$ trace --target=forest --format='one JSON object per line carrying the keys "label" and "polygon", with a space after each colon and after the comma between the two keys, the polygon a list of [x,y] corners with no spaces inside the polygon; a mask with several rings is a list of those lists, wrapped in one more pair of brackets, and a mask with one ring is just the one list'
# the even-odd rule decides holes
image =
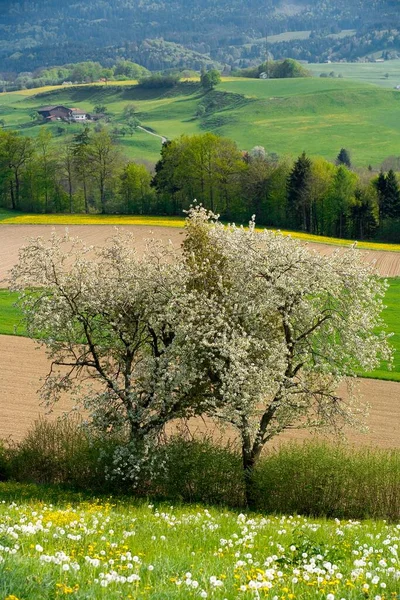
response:
{"label": "forest", "polygon": [[339,151],[335,163],[319,158],[310,158],[304,151],[296,160],[280,159],[276,154],[268,154],[260,145],[247,152],[240,151],[234,141],[209,133],[181,137],[163,144],[160,159],[153,170],[145,165],[125,160],[110,132],[101,127],[96,130],[83,129],[64,144],[61,152],[55,152],[51,132],[43,128],[35,140],[13,131],[0,131],[0,204],[3,208],[36,213],[68,212],[157,215],[181,215],[196,199],[228,221],[245,223],[255,214],[258,224],[303,231],[321,235],[355,239],[377,239],[400,242],[400,186],[393,167],[378,173],[367,170],[352,169],[350,153],[344,148]]}
{"label": "forest", "polygon": [[[0,58],[3,72],[31,72],[43,67],[87,60],[97,60],[107,67],[119,59],[133,60],[152,70],[171,67],[199,68],[198,62],[216,61],[232,67],[245,67],[265,55],[265,37],[284,32],[311,31],[310,39],[287,41],[273,44],[270,49],[276,59],[289,56],[320,62],[330,54],[352,60],[377,49],[370,44],[371,38],[389,30],[388,35],[375,44],[378,50],[398,50],[398,31],[392,34],[393,24],[397,22],[397,0],[350,0],[338,0],[333,3],[323,3],[313,0],[290,3],[285,0],[248,0],[244,11],[241,0],[211,2],[207,0],[184,0],[164,1],[113,0],[107,1],[78,0],[71,4],[59,0],[25,1],[3,0],[0,18]],[[354,30],[354,34],[343,39],[330,37],[343,30]],[[168,56],[164,60],[158,51],[160,43]]]}

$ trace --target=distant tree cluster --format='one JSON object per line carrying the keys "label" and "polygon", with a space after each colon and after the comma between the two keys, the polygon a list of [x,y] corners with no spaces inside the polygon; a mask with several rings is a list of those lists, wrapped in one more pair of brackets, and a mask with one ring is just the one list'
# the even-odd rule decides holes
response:
{"label": "distant tree cluster", "polygon": [[163,146],[161,159],[157,164],[153,185],[157,191],[158,212],[176,214],[186,209],[194,198],[229,221],[245,222],[255,213],[259,224],[286,228],[335,237],[359,239],[371,238],[377,235],[385,237],[387,231],[397,230],[392,236],[400,240],[400,198],[398,182],[393,170],[377,176],[368,171],[359,174],[351,170],[349,151],[341,149],[335,163],[319,158],[312,159],[303,152],[294,162],[269,154],[260,146],[247,153],[240,152],[233,141],[209,133],[203,135],[183,136]]}
{"label": "distant tree cluster", "polygon": [[174,73],[176,74],[153,74],[149,76],[145,76],[139,79],[139,84],[142,88],[149,89],[171,88],[176,86],[180,80],[180,74]]}
{"label": "distant tree cluster", "polygon": [[258,78],[262,77],[274,79],[277,78],[288,78],[311,77],[311,74],[308,70],[295,60],[287,58],[281,61],[270,61],[257,66],[244,69],[237,72],[237,75],[241,77]]}
{"label": "distant tree cluster", "polygon": [[221,82],[221,77],[219,71],[215,69],[211,69],[210,71],[202,70],[200,77],[200,81],[201,85],[204,90],[212,90],[217,84]]}
{"label": "distant tree cluster", "polygon": [[4,74],[7,80],[2,81],[2,85],[3,89],[8,91],[28,88],[26,89],[51,85],[58,85],[64,83],[91,83],[100,80],[108,81],[113,80],[120,81],[130,79],[139,79],[151,74],[149,71],[140,65],[126,60],[121,60],[111,67],[104,67],[98,62],[88,61],[65,65],[57,67],[38,69],[33,72],[25,72],[13,75],[12,73]]}
{"label": "distant tree cluster", "polygon": [[31,212],[105,212],[144,213],[151,211],[154,200],[154,191],[150,186],[152,176],[144,165],[128,162],[123,157],[109,131],[103,128],[96,132],[86,128],[72,137],[63,147],[61,151],[54,146],[51,132],[43,127],[37,138],[33,139],[12,131],[0,131],[0,203],[2,207]]}
{"label": "distant tree cluster", "polygon": [[[368,170],[358,172],[352,171],[349,152],[342,147],[335,162],[308,157],[304,151],[295,161],[281,158],[258,145],[249,152],[240,151],[234,141],[209,133],[191,136],[184,135],[164,144],[153,177],[145,166],[124,160],[113,134],[122,132],[99,127],[97,131],[86,128],[67,140],[61,152],[55,150],[50,130],[43,127],[35,140],[12,131],[0,130],[0,205],[6,208],[34,212],[89,212],[181,215],[195,199],[227,221],[246,222],[255,214],[259,224],[342,238],[365,239],[376,237],[400,242],[400,187],[395,171],[391,168],[377,175]],[[128,104],[123,111],[127,122],[125,134],[138,124],[134,105]]]}

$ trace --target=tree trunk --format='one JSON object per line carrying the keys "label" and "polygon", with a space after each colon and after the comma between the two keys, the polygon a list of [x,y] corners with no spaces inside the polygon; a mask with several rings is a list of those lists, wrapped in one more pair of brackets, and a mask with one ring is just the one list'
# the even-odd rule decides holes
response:
{"label": "tree trunk", "polygon": [[73,200],[72,183],[70,175],[68,179],[69,189],[69,204],[70,212],[72,215],[73,209]]}
{"label": "tree trunk", "polygon": [[100,180],[100,195],[101,209],[101,213],[104,214],[106,213],[105,206],[105,186],[103,177],[101,177]]}
{"label": "tree trunk", "polygon": [[251,509],[255,509],[255,504],[254,483],[253,479],[254,473],[255,458],[252,451],[247,449],[243,446],[242,449],[242,458],[244,474],[245,492],[245,498],[247,507]]}
{"label": "tree trunk", "polygon": [[84,176],[83,181],[84,200],[85,208],[85,213],[88,214],[89,212],[88,201],[87,196],[86,179]]}
{"label": "tree trunk", "polygon": [[18,209],[19,207],[20,188],[20,184],[18,172],[15,172],[15,209]]}
{"label": "tree trunk", "polygon": [[15,199],[13,182],[10,179],[10,193],[12,209],[15,210],[16,210],[16,206]]}

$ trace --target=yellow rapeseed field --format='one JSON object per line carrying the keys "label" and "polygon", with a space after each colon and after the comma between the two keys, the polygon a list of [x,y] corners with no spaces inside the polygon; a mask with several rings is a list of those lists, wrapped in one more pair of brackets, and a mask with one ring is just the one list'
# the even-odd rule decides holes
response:
{"label": "yellow rapeseed field", "polygon": [[[113,225],[117,226],[132,225],[138,225],[183,228],[185,221],[183,217],[148,216],[134,215],[68,214],[27,214],[21,213],[17,214],[7,211],[0,215],[0,224],[48,225]],[[338,246],[351,246],[355,241],[316,235],[305,233],[282,230],[276,230],[285,235],[289,235],[294,238],[309,242],[326,244]],[[367,241],[365,242],[357,242],[357,247],[365,249],[395,252],[400,252],[400,244],[379,243],[377,242]]]}

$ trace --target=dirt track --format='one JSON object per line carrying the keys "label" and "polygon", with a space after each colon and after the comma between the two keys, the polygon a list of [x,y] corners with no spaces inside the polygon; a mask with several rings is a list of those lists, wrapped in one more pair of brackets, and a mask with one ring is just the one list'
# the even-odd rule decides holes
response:
{"label": "dirt track", "polygon": [[[35,350],[35,344],[30,340],[9,336],[0,336],[0,438],[11,436],[17,440],[23,436],[35,418],[44,411],[40,409],[37,391],[40,386],[40,378],[46,376],[48,364],[43,350]],[[351,434],[350,441],[359,444],[367,444],[384,447],[400,447],[400,383],[371,380],[361,380],[361,389],[366,401],[372,406],[369,422],[371,432],[367,435]],[[64,234],[65,226],[8,225],[0,227],[0,286],[7,287],[6,279],[8,271],[18,259],[18,250],[28,237],[44,236],[48,237],[53,230]],[[134,233],[139,251],[144,247],[144,239],[154,237],[179,245],[182,239],[182,233],[179,229],[141,226],[129,226],[124,228]],[[384,276],[400,276],[400,253],[369,251],[361,251],[368,260],[375,260],[379,272]],[[112,226],[69,226],[70,235],[81,237],[89,244],[103,243],[116,229]],[[320,244],[308,244],[312,248],[329,255],[336,247]],[[306,433],[290,433],[284,435],[281,439],[292,438],[304,439]],[[56,408],[55,415],[61,414],[69,407],[68,402],[64,401]],[[199,420],[193,426],[203,431],[206,425]]]}
{"label": "dirt track", "polygon": [[[0,287],[7,287],[6,277],[8,272],[17,261],[19,248],[26,242],[27,238],[41,236],[48,238],[53,230],[62,235],[67,228],[63,226],[41,225],[1,225],[0,230]],[[171,240],[178,247],[182,240],[182,230],[174,228],[160,227],[151,227],[138,225],[136,226],[126,226],[122,228],[133,233],[136,241],[136,246],[139,251],[144,248],[144,240],[153,237],[165,241]],[[384,277],[395,277],[400,276],[400,253],[370,250],[360,250],[366,261],[375,261],[378,272]],[[115,232],[115,227],[110,225],[77,225],[68,227],[69,234],[82,238],[88,244],[101,244]],[[338,247],[324,244],[308,243],[309,247],[327,255],[335,251]]]}

